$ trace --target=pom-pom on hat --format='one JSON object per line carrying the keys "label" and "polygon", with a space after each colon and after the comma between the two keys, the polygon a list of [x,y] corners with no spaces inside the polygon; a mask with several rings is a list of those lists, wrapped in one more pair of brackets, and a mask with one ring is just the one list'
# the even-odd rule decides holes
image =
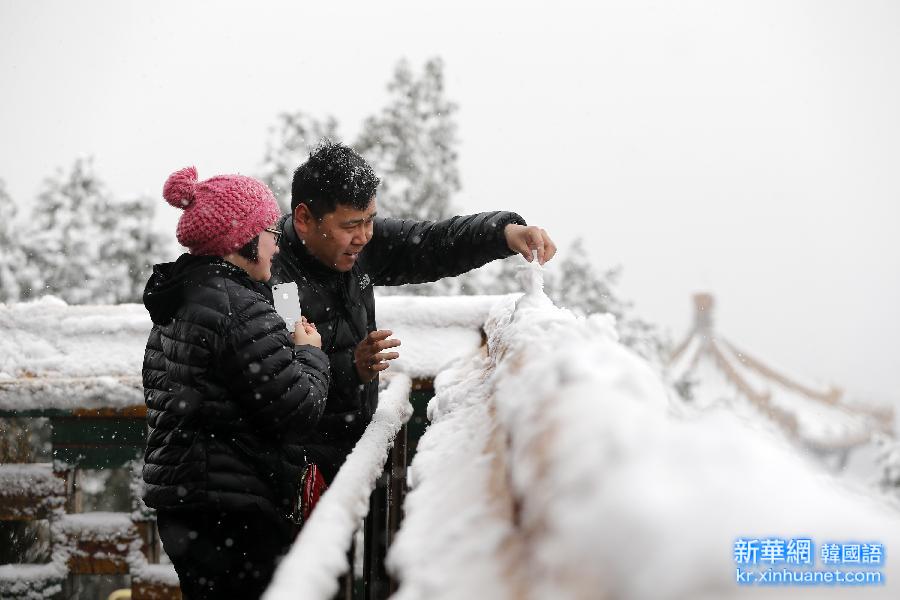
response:
{"label": "pom-pom on hat", "polygon": [[163,196],[170,205],[185,210],[178,223],[176,233],[178,242],[189,249],[191,254],[224,256],[236,251],[274,223],[280,217],[280,211],[273,195],[266,185],[255,179],[240,175],[222,175],[198,182],[196,168],[188,167],[171,174],[163,187]]}

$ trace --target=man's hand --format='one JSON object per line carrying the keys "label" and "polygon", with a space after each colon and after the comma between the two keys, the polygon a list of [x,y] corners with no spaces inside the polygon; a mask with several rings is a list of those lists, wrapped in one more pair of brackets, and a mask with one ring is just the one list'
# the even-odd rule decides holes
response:
{"label": "man's hand", "polygon": [[388,361],[399,357],[399,352],[381,352],[389,348],[400,346],[401,342],[395,339],[388,339],[393,333],[388,330],[377,330],[369,333],[356,347],[354,351],[354,361],[357,372],[362,382],[367,383],[373,380],[378,373],[390,367]]}
{"label": "man's hand", "polygon": [[548,235],[545,230],[536,226],[524,226],[516,224],[509,224],[504,229],[505,239],[510,250],[520,254],[529,262],[533,261],[533,250],[537,250],[538,263],[542,265],[551,259],[556,254],[556,246]]}

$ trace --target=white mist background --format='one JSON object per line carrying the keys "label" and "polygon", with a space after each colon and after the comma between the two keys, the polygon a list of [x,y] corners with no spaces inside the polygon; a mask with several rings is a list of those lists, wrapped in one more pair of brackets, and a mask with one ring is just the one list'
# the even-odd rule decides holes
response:
{"label": "white mist background", "polygon": [[[508,208],[545,227],[564,249],[581,235],[598,267],[623,266],[622,294],[636,301],[636,311],[680,339],[691,323],[690,293],[703,290],[715,293],[717,329],[739,347],[794,375],[836,383],[863,398],[900,403],[900,174],[900,3],[881,1],[499,2],[193,2],[11,1],[0,3],[0,176],[24,210],[40,189],[41,180],[80,155],[94,155],[97,172],[116,194],[158,193],[169,172],[194,163],[202,178],[224,172],[254,173],[262,159],[267,129],[278,112],[301,109],[315,116],[336,115],[345,139],[353,140],[363,118],[382,107],[395,62],[405,56],[418,68],[431,55],[444,58],[448,97],[457,102],[463,191],[455,201],[461,212]],[[160,200],[160,221],[173,234],[178,212]]]}

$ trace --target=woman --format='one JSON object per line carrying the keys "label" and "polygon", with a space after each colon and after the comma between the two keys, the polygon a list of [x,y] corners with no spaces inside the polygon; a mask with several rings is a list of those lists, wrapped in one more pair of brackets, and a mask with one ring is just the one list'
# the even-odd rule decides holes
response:
{"label": "woman", "polygon": [[280,214],[269,188],[255,179],[229,174],[199,182],[193,166],[170,175],[162,194],[169,203],[184,210],[177,227],[177,240],[191,251],[172,263],[156,265],[143,296],[153,323],[143,363],[143,382],[149,429],[143,474],[145,504],[157,510],[161,541],[179,576],[184,598],[258,598],[271,579],[277,560],[289,547],[294,529],[289,517],[296,506],[306,462],[299,437],[314,427],[323,410],[329,383],[329,365],[314,325],[301,321],[291,336],[273,307],[270,289],[263,283],[270,278],[271,259],[278,251],[280,232],[272,228]]}

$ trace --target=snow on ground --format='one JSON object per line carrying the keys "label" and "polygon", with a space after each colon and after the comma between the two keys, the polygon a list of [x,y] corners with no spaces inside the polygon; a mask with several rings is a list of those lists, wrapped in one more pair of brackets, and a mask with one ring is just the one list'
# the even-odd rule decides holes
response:
{"label": "snow on ground", "polygon": [[[681,407],[647,364],[618,343],[611,320],[595,315],[585,320],[552,306],[546,296],[533,292],[519,299],[500,300],[487,323],[489,355],[456,365],[438,378],[429,411],[434,422],[422,439],[411,469],[405,521],[389,556],[389,567],[401,582],[396,598],[598,598],[651,599],[773,597],[897,597],[892,584],[900,575],[890,550],[900,545],[900,512],[881,498],[837,480],[798,453],[774,428],[715,405],[704,411]],[[825,542],[879,542],[885,544],[887,585],[859,589],[836,586],[741,587],[736,583],[733,544],[737,538],[813,538],[815,556]]]}

